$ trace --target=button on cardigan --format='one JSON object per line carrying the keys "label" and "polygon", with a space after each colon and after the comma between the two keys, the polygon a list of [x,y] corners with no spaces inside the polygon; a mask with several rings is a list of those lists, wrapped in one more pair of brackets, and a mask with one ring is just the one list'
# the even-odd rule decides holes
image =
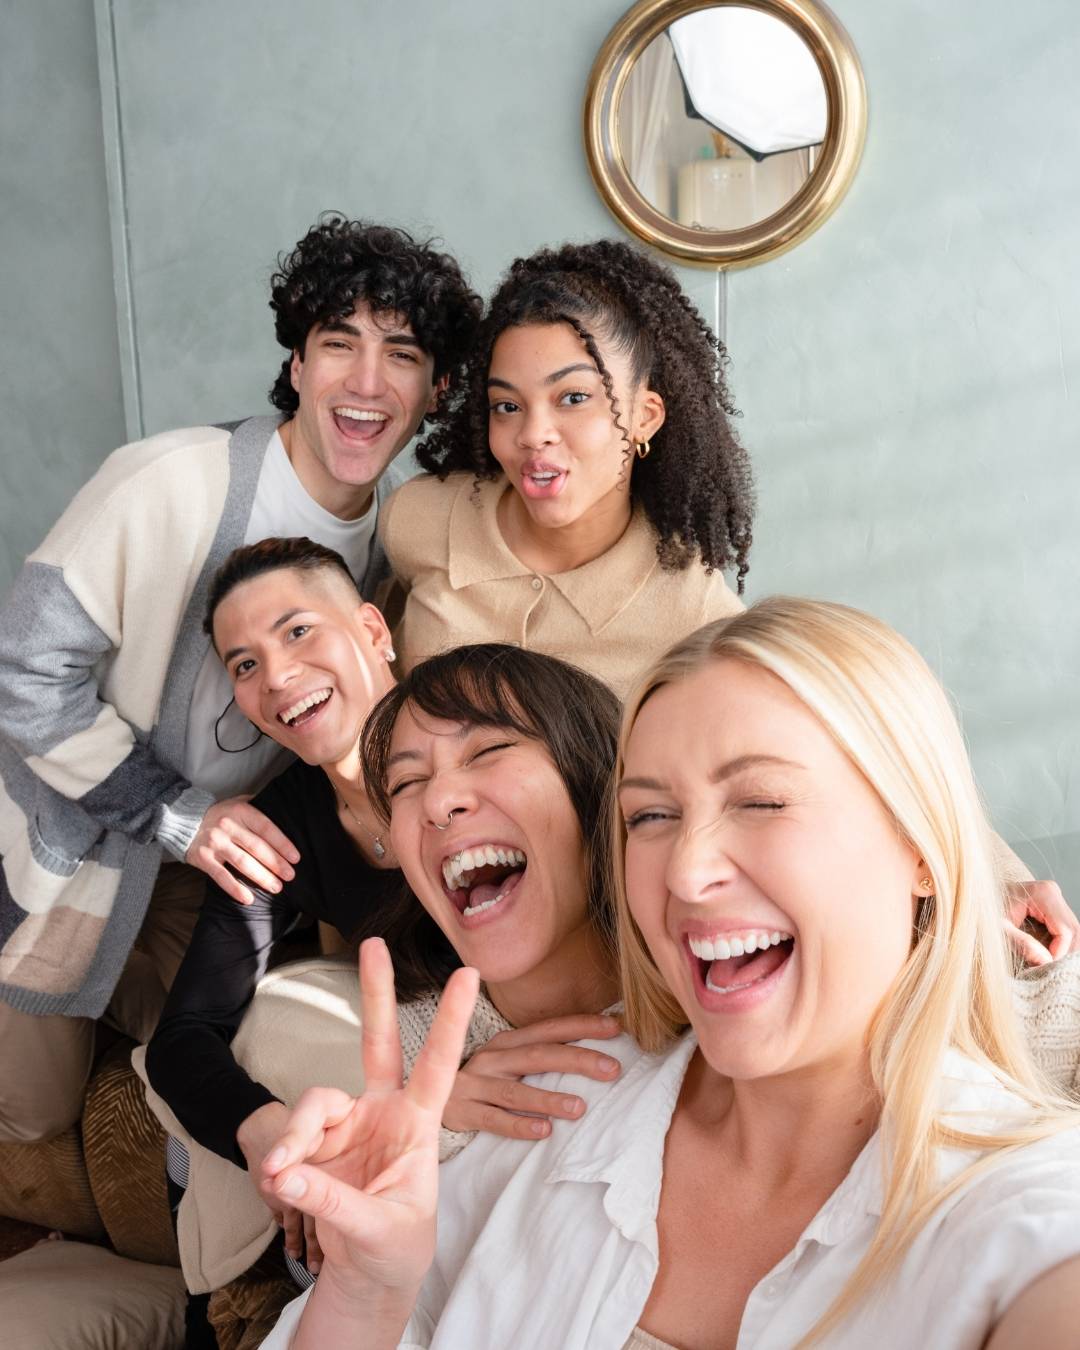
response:
{"label": "button on cardigan", "polygon": [[657,535],[638,506],[625,532],[609,550],[590,562],[566,572],[542,576],[524,565],[505,544],[497,520],[498,501],[511,488],[504,477],[477,483],[472,474],[454,473],[444,481],[424,475],[402,486],[381,509],[379,528],[391,567],[409,594],[395,643],[404,671],[436,653],[464,643],[503,641],[567,660],[603,680],[623,699],[639,675],[673,643],[709,621],[739,612],[743,606],[717,571],[709,575],[699,561],[678,572],[663,569],[656,554]]}

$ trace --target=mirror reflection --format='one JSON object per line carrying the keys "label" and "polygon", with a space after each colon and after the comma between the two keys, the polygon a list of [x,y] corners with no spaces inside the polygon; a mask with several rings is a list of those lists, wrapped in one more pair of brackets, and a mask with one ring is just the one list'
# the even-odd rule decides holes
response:
{"label": "mirror reflection", "polygon": [[826,132],[828,108],[824,80],[811,50],[794,30],[776,16],[741,6],[718,6],[697,11],[672,22],[643,52],[630,71],[617,111],[619,144],[625,166],[637,190],[658,212],[688,227],[710,231],[739,229],[770,217],[792,199],[812,172]]}

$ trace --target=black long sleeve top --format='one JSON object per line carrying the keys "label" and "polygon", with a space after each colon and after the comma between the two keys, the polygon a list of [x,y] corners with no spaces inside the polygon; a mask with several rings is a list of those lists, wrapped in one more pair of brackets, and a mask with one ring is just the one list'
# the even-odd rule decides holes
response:
{"label": "black long sleeve top", "polygon": [[275,822],[301,853],[293,878],[276,896],[255,889],[255,903],[243,907],[210,882],[202,912],[146,1054],[148,1080],[197,1142],[241,1167],[247,1166],[235,1139],[238,1127],[255,1109],[278,1098],[244,1071],[232,1056],[231,1043],[260,979],[268,967],[275,944],[307,916],[329,923],[348,939],[361,928],[378,928],[371,922],[382,902],[401,893],[403,882],[400,871],[370,867],[338,819],[332,785],[322,769],[297,761],[255,797],[253,803]]}

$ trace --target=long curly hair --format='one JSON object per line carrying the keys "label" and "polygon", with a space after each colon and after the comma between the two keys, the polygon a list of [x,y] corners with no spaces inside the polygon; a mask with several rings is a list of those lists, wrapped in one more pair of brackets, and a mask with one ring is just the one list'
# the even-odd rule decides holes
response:
{"label": "long curly hair", "polygon": [[270,306],[275,315],[276,340],[289,351],[269,395],[272,406],[291,416],[300,403],[291,381],[292,352],[304,353],[306,339],[314,326],[350,317],[361,299],[376,312],[404,314],[423,349],[433,357],[435,380],[448,374],[454,382],[474,337],[482,310],[481,298],[471,290],[454,258],[433,249],[431,241],[419,242],[399,228],[346,219],[341,213],[325,212],[289,254],[280,256],[272,279]]}
{"label": "long curly hair", "polygon": [[487,381],[494,342],[507,327],[564,322],[575,331],[603,381],[615,426],[622,432],[628,466],[634,449],[601,347],[628,356],[634,383],[643,381],[664,399],[667,418],[652,440],[652,454],[634,462],[630,491],[656,532],[658,558],[670,571],[685,568],[697,557],[708,571],[735,567],[740,594],[747,571],[754,507],[752,476],[747,455],[730,426],[735,413],[724,379],[727,352],[680,287],[672,271],[629,244],[611,239],[544,250],[514,262],[492,299],[466,364],[463,382],[451,396],[445,419],[418,447],[417,457],[424,470],[443,478],[455,470],[471,471],[480,479],[495,479],[502,470],[489,448]]}

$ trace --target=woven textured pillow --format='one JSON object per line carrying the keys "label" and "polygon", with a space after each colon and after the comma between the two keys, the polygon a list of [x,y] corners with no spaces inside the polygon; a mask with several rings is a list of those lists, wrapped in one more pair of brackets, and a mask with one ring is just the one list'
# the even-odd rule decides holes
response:
{"label": "woven textured pillow", "polygon": [[99,1238],[104,1234],[91,1190],[78,1128],[74,1126],[63,1133],[48,1140],[29,1143],[0,1143],[0,1215],[89,1239]]}
{"label": "woven textured pillow", "polygon": [[132,1259],[164,1265],[177,1265],[179,1260],[168,1204],[164,1164],[165,1136],[146,1103],[143,1085],[130,1066],[130,1042],[124,1042],[111,1049],[90,1081],[82,1120],[83,1142],[90,1184],[104,1227],[116,1252]]}

